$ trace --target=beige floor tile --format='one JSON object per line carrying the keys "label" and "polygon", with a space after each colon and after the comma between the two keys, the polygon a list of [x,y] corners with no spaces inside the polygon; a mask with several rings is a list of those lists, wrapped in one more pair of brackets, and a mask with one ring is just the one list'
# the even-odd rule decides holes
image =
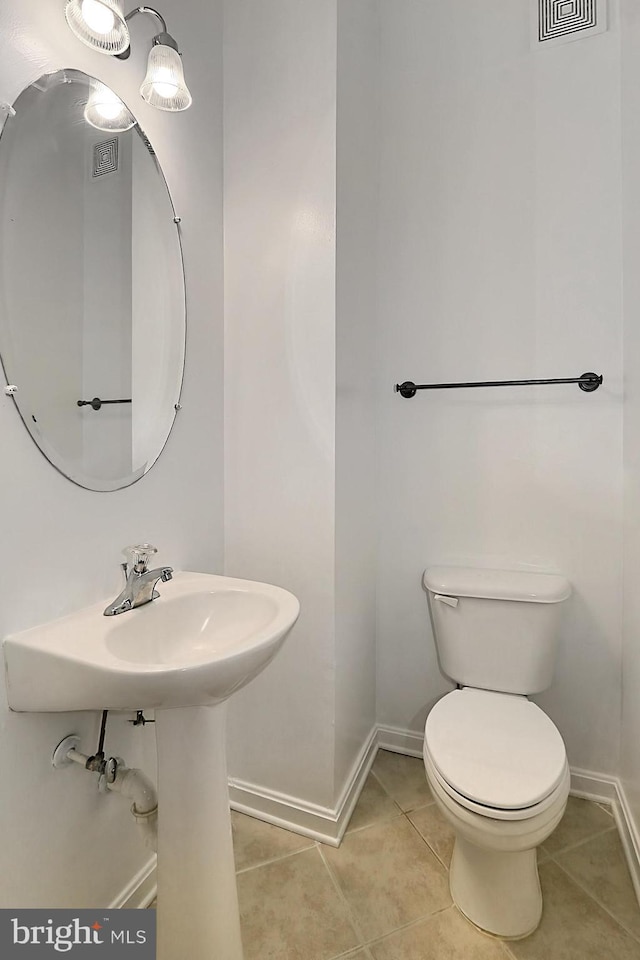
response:
{"label": "beige floor tile", "polygon": [[313,841],[307,838],[232,810],[231,816],[236,870],[241,870],[314,846]]}
{"label": "beige floor tile", "polygon": [[359,942],[350,922],[346,908],[334,885],[318,850],[314,848],[244,872],[237,875],[245,960],[329,960],[357,947]]}
{"label": "beige floor tile", "polygon": [[431,802],[433,798],[426,780],[424,764],[421,758],[410,757],[384,750],[379,750],[372,769],[374,774],[392,799],[406,812]]}
{"label": "beige floor tile", "polygon": [[543,845],[545,851],[552,856],[565,849],[611,828],[611,817],[597,803],[574,797],[569,797],[567,808],[564,816],[559,825]]}
{"label": "beige floor tile", "polygon": [[366,940],[378,938],[405,924],[429,915],[448,906],[451,901],[448,886],[448,876],[441,864],[416,833],[405,817],[374,826],[347,835],[339,849],[325,847],[323,851],[355,916],[361,932]]}
{"label": "beige floor tile", "polygon": [[435,803],[413,811],[407,815],[418,831],[441,861],[448,869],[453,851],[455,836],[451,827]]}
{"label": "beige floor tile", "polygon": [[523,940],[509,942],[507,946],[517,960],[640,960],[640,944],[627,933],[554,863],[550,861],[540,867],[544,905],[541,926],[530,936]]}
{"label": "beige floor tile", "polygon": [[379,822],[389,820],[402,815],[400,807],[394,802],[374,776],[369,775],[349,823],[347,832]]}
{"label": "beige floor tile", "polygon": [[636,936],[640,938],[640,910],[626,862],[617,830],[613,829],[593,839],[556,858],[558,863],[586,890]]}
{"label": "beige floor tile", "polygon": [[394,934],[377,943],[369,945],[374,960],[506,960],[506,953],[500,943],[475,930],[459,913],[456,908],[452,907],[426,920]]}
{"label": "beige floor tile", "polygon": [[537,861],[538,865],[539,865],[549,859],[549,853],[545,850],[543,846],[537,847]]}

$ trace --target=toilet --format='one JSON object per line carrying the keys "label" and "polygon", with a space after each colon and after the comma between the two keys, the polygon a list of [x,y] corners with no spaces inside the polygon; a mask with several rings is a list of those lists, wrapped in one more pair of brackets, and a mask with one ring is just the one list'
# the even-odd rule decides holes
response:
{"label": "toilet", "polygon": [[563,576],[539,573],[434,566],[425,571],[424,578],[441,672],[458,686],[434,705],[426,721],[423,753],[427,778],[437,805],[456,835],[450,871],[450,891],[457,908],[477,927],[496,936],[511,939],[526,937],[536,929],[542,914],[542,898],[537,868],[537,847],[546,840],[563,816],[569,793],[570,777],[564,741],[550,718],[528,697],[550,686],[555,666],[560,611],[572,588]]}

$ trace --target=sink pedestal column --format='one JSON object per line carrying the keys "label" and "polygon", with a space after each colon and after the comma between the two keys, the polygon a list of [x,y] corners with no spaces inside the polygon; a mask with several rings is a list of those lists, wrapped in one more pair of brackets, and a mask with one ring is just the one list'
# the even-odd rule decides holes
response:
{"label": "sink pedestal column", "polygon": [[225,742],[226,702],[219,705],[156,710],[156,726],[158,757],[158,870],[157,960],[243,960],[229,806]]}

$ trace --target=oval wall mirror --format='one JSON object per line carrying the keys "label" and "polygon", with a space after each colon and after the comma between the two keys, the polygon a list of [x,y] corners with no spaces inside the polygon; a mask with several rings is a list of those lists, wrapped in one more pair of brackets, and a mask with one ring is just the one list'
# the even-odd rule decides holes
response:
{"label": "oval wall mirror", "polygon": [[78,485],[97,491],[115,490],[135,482],[147,472],[163,450],[174,421],[182,384],[186,328],[184,273],[178,223],[163,174],[152,147],[129,110],[107,86],[77,70],[66,70],[43,76],[21,93],[4,125],[0,140],[0,357],[7,383],[16,388],[12,398],[30,435],[53,466]]}

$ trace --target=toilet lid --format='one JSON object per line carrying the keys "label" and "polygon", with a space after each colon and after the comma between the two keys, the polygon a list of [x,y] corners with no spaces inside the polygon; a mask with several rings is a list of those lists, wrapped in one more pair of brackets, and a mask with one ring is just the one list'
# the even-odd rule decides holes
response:
{"label": "toilet lid", "polygon": [[498,809],[522,809],[537,804],[555,790],[564,775],[566,764],[566,750],[561,735],[549,717],[535,704],[524,697],[463,687],[447,695],[434,706],[426,720],[425,743],[434,766],[443,778],[456,792],[481,805]]}

